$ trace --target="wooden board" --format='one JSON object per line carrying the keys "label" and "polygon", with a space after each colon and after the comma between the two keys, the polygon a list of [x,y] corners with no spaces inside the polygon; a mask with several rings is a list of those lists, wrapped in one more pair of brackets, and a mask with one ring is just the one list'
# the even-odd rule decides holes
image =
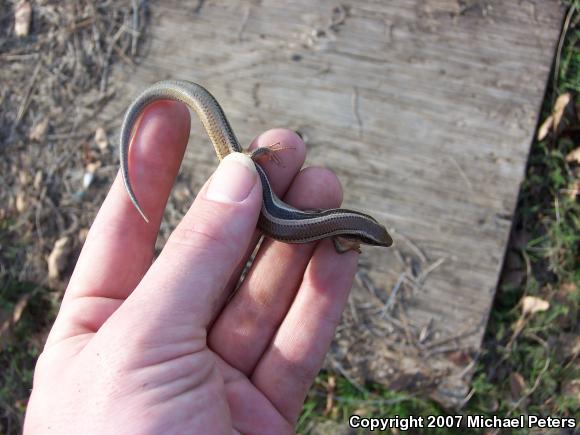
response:
{"label": "wooden board", "polygon": [[[345,4],[333,0],[259,1],[225,0],[190,2],[172,0],[152,5],[146,56],[138,68],[127,67],[118,74],[128,93],[110,106],[108,116],[119,116],[138,92],[161,78],[183,78],[202,83],[216,95],[230,119],[239,139],[246,144],[264,129],[281,126],[299,130],[307,140],[309,164],[326,165],[337,172],[345,190],[345,206],[369,212],[394,230],[396,247],[390,250],[367,249],[362,258],[358,284],[328,362],[357,383],[366,378],[406,390],[420,390],[449,406],[460,406],[466,393],[495,292],[516,201],[560,29],[562,11],[559,0],[478,0],[362,0]],[[215,158],[198,124],[194,123],[192,141],[179,180],[194,192],[215,166]]]}

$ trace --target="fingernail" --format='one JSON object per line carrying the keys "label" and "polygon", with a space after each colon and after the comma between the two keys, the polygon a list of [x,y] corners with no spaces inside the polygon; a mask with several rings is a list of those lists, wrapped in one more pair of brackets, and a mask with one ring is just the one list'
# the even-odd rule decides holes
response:
{"label": "fingernail", "polygon": [[224,158],[213,175],[210,184],[206,193],[206,197],[211,200],[219,202],[240,202],[247,198],[257,181],[257,172],[253,162],[248,156],[240,153],[231,153]]}

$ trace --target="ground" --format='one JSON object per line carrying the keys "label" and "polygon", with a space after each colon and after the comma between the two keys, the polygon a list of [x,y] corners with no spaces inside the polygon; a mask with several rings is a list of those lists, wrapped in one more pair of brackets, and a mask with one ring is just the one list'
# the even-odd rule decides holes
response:
{"label": "ground", "polygon": [[[32,20],[28,35],[15,36],[15,9],[25,16],[24,1],[0,10],[0,103],[0,179],[4,187],[0,192],[0,433],[19,433],[31,383],[34,364],[56,312],[84,235],[117,169],[116,148],[112,134],[118,121],[107,123],[97,122],[95,116],[123,84],[108,83],[109,71],[117,62],[138,62],[140,42],[146,38],[146,10],[129,1],[32,2]],[[361,390],[337,373],[324,372],[319,375],[306,401],[298,429],[303,433],[337,433],[350,414],[383,416],[476,414],[506,416],[537,414],[548,416],[580,416],[580,331],[579,314],[580,291],[579,245],[580,135],[580,1],[571,2],[553,74],[539,119],[537,140],[533,144],[526,175],[521,191],[506,260],[468,400],[461,410],[447,410],[421,397],[390,391],[376,385],[366,385]],[[135,23],[144,30],[139,37],[126,29]]]}

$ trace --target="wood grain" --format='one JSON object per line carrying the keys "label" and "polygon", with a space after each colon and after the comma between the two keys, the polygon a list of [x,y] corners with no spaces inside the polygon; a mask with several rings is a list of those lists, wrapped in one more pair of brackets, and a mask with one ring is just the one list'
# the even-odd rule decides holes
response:
{"label": "wood grain", "polygon": [[[345,206],[370,212],[394,231],[397,246],[392,250],[368,249],[361,260],[361,280],[344,321],[329,361],[357,379],[366,378],[399,388],[424,391],[447,406],[460,406],[468,390],[473,364],[483,336],[501,267],[514,209],[555,48],[563,12],[558,0],[465,1],[445,0],[362,0],[346,4],[331,0],[282,2],[278,1],[207,0],[194,4],[172,0],[153,5],[147,53],[141,65],[117,73],[128,91],[108,108],[108,116],[119,116],[139,91],[162,78],[183,78],[204,84],[220,101],[242,143],[247,143],[264,129],[281,126],[302,132],[308,144],[308,164],[328,166],[337,172],[345,191]],[[215,158],[199,125],[194,122],[192,137],[180,180],[195,191],[215,166]],[[398,283],[395,296],[388,298]]]}

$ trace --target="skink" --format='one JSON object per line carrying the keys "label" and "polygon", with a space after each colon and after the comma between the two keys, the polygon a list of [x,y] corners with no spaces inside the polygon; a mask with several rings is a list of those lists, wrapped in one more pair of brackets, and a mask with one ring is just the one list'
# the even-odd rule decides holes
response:
{"label": "skink", "polygon": [[[262,148],[250,152],[261,180],[263,192],[263,202],[258,227],[267,236],[286,243],[304,243],[332,237],[336,251],[340,253],[353,249],[359,251],[360,243],[371,245],[388,247],[392,244],[392,240],[385,227],[377,222],[373,217],[359,212],[346,209],[333,209],[309,211],[303,211],[290,206],[279,199],[272,189],[266,173],[256,161],[261,154],[272,151],[267,148]],[[147,105],[158,100],[172,100],[184,103],[198,115],[214,147],[217,156],[220,160],[230,153],[243,151],[221,107],[214,97],[203,87],[193,82],[178,80],[167,80],[156,83],[141,93],[128,109],[121,128],[120,141],[120,158],[123,181],[131,201],[146,222],[148,219],[136,197],[129,178],[128,163],[129,149],[134,126]]]}

